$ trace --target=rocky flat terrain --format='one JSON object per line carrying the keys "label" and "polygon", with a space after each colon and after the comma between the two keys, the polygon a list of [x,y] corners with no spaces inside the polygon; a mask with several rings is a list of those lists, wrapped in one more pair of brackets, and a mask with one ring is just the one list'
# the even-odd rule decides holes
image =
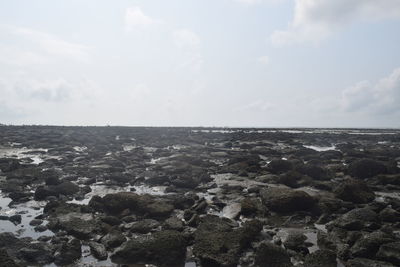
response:
{"label": "rocky flat terrain", "polygon": [[95,127],[0,126],[0,266],[168,266],[172,267],[245,266],[314,266],[337,267],[400,266],[400,130],[302,129],[254,129]]}

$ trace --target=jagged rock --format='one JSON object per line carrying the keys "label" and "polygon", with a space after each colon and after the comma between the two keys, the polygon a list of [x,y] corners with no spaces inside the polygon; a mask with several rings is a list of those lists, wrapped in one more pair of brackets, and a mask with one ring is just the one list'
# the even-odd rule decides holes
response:
{"label": "jagged rock", "polygon": [[359,239],[356,242],[351,248],[350,250],[351,254],[355,257],[368,258],[373,258],[382,244],[383,244],[395,241],[393,239],[390,235],[379,231],[375,232],[374,232],[364,235]]}
{"label": "jagged rock", "polygon": [[334,221],[333,224],[341,228],[349,230],[361,230],[367,227],[372,224],[370,223],[374,223],[376,222],[378,217],[377,215],[372,209],[368,208],[358,208],[350,211],[346,213]]}
{"label": "jagged rock", "polygon": [[400,265],[400,242],[394,242],[390,243],[384,244],[379,248],[379,250],[376,255],[378,259],[392,263],[397,266]]}
{"label": "jagged rock", "polygon": [[260,267],[264,267],[268,266],[273,267],[289,267],[294,265],[291,263],[289,254],[282,248],[274,244],[270,243],[261,243],[259,247],[257,248],[255,258],[255,266]]}
{"label": "jagged rock", "polygon": [[195,238],[193,252],[200,260],[203,266],[224,266],[228,267],[232,266],[236,266],[238,261],[240,252],[249,245],[252,240],[254,240],[262,228],[262,223],[256,220],[246,222],[241,228],[233,229],[227,218],[226,220],[215,216],[206,216],[199,225],[195,233]]}
{"label": "jagged rock", "polygon": [[184,235],[175,231],[166,230],[149,235],[145,235],[133,238],[122,245],[111,257],[113,262],[121,264],[127,264],[150,263],[165,267],[170,266],[183,266],[185,259],[187,241]]}
{"label": "jagged rock", "polygon": [[394,267],[394,265],[390,263],[374,260],[363,258],[355,258],[346,262],[346,266],[349,267]]}
{"label": "jagged rock", "polygon": [[100,260],[104,260],[108,258],[108,254],[106,249],[104,245],[93,241],[92,241],[88,243],[89,246],[92,254],[94,257]]}
{"label": "jagged rock", "polygon": [[340,183],[335,189],[334,192],[337,198],[359,204],[368,203],[374,200],[375,199],[375,195],[373,191],[369,188],[365,182],[353,179],[349,179],[344,182]]}
{"label": "jagged rock", "polygon": [[371,159],[361,159],[353,162],[349,164],[348,171],[351,176],[364,179],[365,178],[369,178],[375,176],[379,174],[384,174],[387,172],[387,168],[382,162]]}
{"label": "jagged rock", "polygon": [[337,256],[336,256],[335,252],[334,252],[330,250],[318,250],[314,252],[305,256],[304,267],[321,267],[319,266],[328,267],[337,267],[337,259],[336,261]]}
{"label": "jagged rock", "polygon": [[88,213],[84,213],[70,212],[72,213],[63,214],[51,219],[48,227],[53,230],[59,230],[57,229],[65,230],[69,234],[74,236],[80,239],[87,239],[97,231],[98,231],[99,227],[93,215]]}
{"label": "jagged rock", "polygon": [[119,246],[124,242],[126,241],[126,238],[121,232],[113,230],[114,231],[112,231],[101,238],[100,242],[105,246],[108,248],[114,248]]}
{"label": "jagged rock", "polygon": [[278,212],[289,212],[305,210],[309,210],[313,208],[316,204],[316,200],[308,194],[306,192],[283,188],[269,188],[261,190],[260,194],[263,202],[270,210]]}
{"label": "jagged rock", "polygon": [[286,160],[276,159],[277,160],[273,160],[268,164],[268,168],[271,173],[278,174],[283,173],[289,171],[293,169],[293,166],[292,162]]}
{"label": "jagged rock", "polygon": [[55,263],[58,265],[66,265],[71,264],[75,261],[81,258],[82,254],[81,249],[81,243],[78,239],[73,239],[70,241],[62,244],[60,248],[58,249],[54,255],[55,259]]}

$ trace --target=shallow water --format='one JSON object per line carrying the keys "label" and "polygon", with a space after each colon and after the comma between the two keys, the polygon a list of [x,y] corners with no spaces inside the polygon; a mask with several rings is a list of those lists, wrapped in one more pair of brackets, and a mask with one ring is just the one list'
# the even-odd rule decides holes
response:
{"label": "shallow water", "polygon": [[156,195],[165,195],[166,186],[158,186],[150,187],[146,185],[130,186],[132,185],[126,186],[115,186],[103,184],[95,184],[90,186],[92,191],[85,195],[85,199],[79,200],[73,199],[67,203],[73,203],[83,205],[87,205],[92,197],[96,195],[102,197],[108,194],[116,193],[121,192],[132,192],[141,195],[145,194]]}
{"label": "shallow water", "polygon": [[[30,201],[25,203],[14,205],[11,207],[8,206],[12,199],[2,196],[4,195],[0,194],[0,205],[1,209],[0,211],[0,215],[13,216],[11,215],[21,214],[21,224],[16,225],[10,221],[2,220],[0,222],[0,232],[10,232],[14,233],[17,237],[30,237],[36,239],[41,236],[52,236],[55,234],[49,230],[42,232],[37,232],[34,230],[34,226],[29,225],[30,221],[31,221],[37,216],[42,214],[45,203],[43,202]],[[44,221],[43,224],[46,225],[48,221]]]}

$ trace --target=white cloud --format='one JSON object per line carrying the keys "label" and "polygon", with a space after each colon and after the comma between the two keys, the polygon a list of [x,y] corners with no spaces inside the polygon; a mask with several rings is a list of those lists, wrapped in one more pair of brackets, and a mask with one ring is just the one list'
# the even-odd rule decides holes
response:
{"label": "white cloud", "polygon": [[265,65],[269,63],[269,61],[270,61],[268,56],[262,56],[260,57],[256,60],[260,63]]}
{"label": "white cloud", "polygon": [[6,61],[14,65],[22,65],[39,64],[47,62],[55,57],[61,58],[65,60],[73,60],[83,62],[90,62],[90,48],[84,45],[67,41],[52,34],[47,33],[28,28],[5,25],[0,25],[0,33],[18,44],[18,41],[23,41],[25,45],[24,46],[14,45],[8,45],[2,44],[1,47],[2,62]]}
{"label": "white cloud", "polygon": [[161,21],[152,18],[144,14],[144,13],[140,7],[136,6],[132,6],[132,7],[127,8],[125,14],[125,26],[127,31],[131,31],[134,29],[160,23]]}
{"label": "white cloud", "polygon": [[363,81],[358,83],[351,87],[347,88],[342,92],[341,107],[348,112],[365,112],[373,114],[398,113],[400,112],[400,68],[396,68],[389,76],[383,78],[375,84],[368,81]]}
{"label": "white cloud", "polygon": [[274,32],[270,37],[273,44],[278,45],[286,45],[296,43],[304,43],[309,42],[314,43],[318,43],[326,39],[334,33],[346,26],[355,22],[372,21],[386,19],[400,19],[400,0],[307,0],[296,0],[293,20],[289,24],[287,30],[279,30]]}
{"label": "white cloud", "polygon": [[187,48],[191,49],[196,48],[200,45],[200,39],[198,35],[192,31],[187,29],[180,29],[174,31],[173,34],[174,41],[176,45],[180,48]]}

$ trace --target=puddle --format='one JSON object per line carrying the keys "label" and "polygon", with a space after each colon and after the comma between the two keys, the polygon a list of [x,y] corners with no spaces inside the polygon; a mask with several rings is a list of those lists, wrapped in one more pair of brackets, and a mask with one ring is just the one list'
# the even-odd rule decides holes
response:
{"label": "puddle", "polygon": [[336,150],[336,147],[334,146],[321,146],[307,145],[303,145],[303,147],[315,150],[316,151],[321,152],[333,150]]}
{"label": "puddle", "polygon": [[[16,225],[10,221],[6,220],[0,220],[0,232],[10,232],[14,233],[17,237],[30,237],[36,239],[41,236],[52,236],[55,234],[49,230],[42,232],[37,232],[34,230],[34,226],[29,225],[30,221],[31,221],[37,216],[43,214],[43,209],[45,202],[30,201],[25,203],[14,205],[11,207],[8,206],[12,199],[2,196],[0,193],[0,215],[10,216],[18,214],[22,215],[21,216],[21,224]],[[44,220],[43,225],[45,225],[48,223]]]}
{"label": "puddle", "polygon": [[[101,184],[90,185],[92,191],[85,195],[85,198],[82,200],[76,200],[76,199],[66,202],[71,203],[83,205],[87,205],[92,197],[96,195],[102,197],[108,194],[116,193],[121,192],[132,192],[141,195],[145,194],[156,195],[164,195],[168,193],[165,193],[166,186],[158,186],[150,187],[145,185],[133,186],[116,186]],[[136,189],[133,191],[131,190]]]}
{"label": "puddle", "polygon": [[0,147],[0,157],[6,157],[20,159],[28,158],[31,159],[31,162],[20,162],[22,163],[29,164],[33,164],[37,165],[43,162],[47,159],[60,159],[60,157],[56,156],[47,155],[48,149],[39,148],[33,149],[29,149],[25,147],[21,148],[7,147]]}
{"label": "puddle", "polygon": [[391,198],[400,200],[400,193],[398,192],[374,192],[376,196],[376,201],[381,202],[385,202],[386,200],[386,198]]}
{"label": "puddle", "polygon": [[82,147],[78,146],[74,146],[73,149],[77,152],[83,152],[87,150],[87,147],[85,146],[80,146]]}

